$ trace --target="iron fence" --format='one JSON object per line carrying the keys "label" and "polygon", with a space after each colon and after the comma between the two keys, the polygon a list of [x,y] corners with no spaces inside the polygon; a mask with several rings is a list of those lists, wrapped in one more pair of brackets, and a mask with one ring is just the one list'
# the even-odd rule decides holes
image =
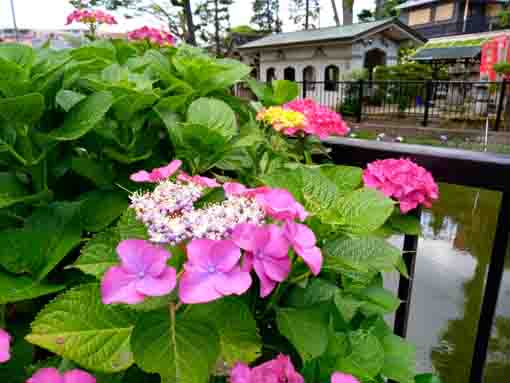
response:
{"label": "iron fence", "polygon": [[[400,144],[342,138],[331,138],[323,142],[331,148],[331,157],[336,164],[365,167],[369,163],[378,159],[401,157],[407,157],[431,171],[437,181],[447,183],[499,191],[503,193],[499,211],[496,232],[493,243],[489,269],[486,277],[486,281],[473,351],[469,383],[482,383],[484,379],[484,370],[487,359],[488,348],[504,271],[505,258],[507,251],[510,227],[510,163],[510,156],[416,145]],[[401,276],[398,289],[398,295],[402,302],[396,314],[394,326],[394,333],[406,337],[413,290],[413,280],[415,273],[415,263],[419,237],[407,234],[404,239],[403,252],[405,261],[409,271],[409,278]],[[418,210],[413,212],[419,217],[422,213]]]}
{"label": "iron fence", "polygon": [[[493,82],[451,81],[361,81],[354,81],[298,82],[300,98],[310,98],[341,113],[343,117],[352,118],[359,122],[367,120],[404,120],[413,124],[419,123],[424,126],[435,123],[462,122],[468,126],[472,123],[479,125],[489,122],[489,129],[497,131],[502,129],[504,124],[509,125],[509,118],[505,118],[506,111],[510,116],[510,105],[505,105],[509,101],[507,94],[510,90],[509,81]],[[239,86],[235,90],[237,96],[246,97],[251,97],[250,91],[246,88]]]}
{"label": "iron fence", "polygon": [[406,119],[412,122],[418,122],[425,126],[432,122],[457,121],[473,122],[488,121],[491,129],[499,130],[502,125],[507,89],[507,82],[437,81],[362,81],[320,82],[299,82],[301,97],[314,99],[320,103],[336,110],[346,117],[353,117],[359,122],[369,119],[384,120]]}

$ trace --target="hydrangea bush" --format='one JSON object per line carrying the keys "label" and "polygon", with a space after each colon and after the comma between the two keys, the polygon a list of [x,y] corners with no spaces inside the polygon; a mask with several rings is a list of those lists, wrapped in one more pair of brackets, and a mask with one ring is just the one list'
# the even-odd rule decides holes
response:
{"label": "hydrangea bush", "polygon": [[[0,226],[0,375],[13,383],[133,383],[282,382],[339,383],[396,381],[410,383],[415,381],[415,348],[393,333],[383,317],[397,309],[401,301],[383,287],[382,273],[396,270],[407,275],[401,252],[386,241],[388,235],[419,232],[419,221],[402,213],[437,199],[437,187],[429,173],[407,160],[371,164],[365,169],[327,164],[327,148],[319,139],[349,131],[342,117],[310,100],[296,101],[297,86],[282,80],[266,86],[248,79],[251,68],[232,60],[216,60],[191,47],[115,40],[95,41],[80,48],[58,52],[12,44],[0,45]],[[259,98],[255,103],[232,96],[230,87],[245,80]],[[325,161],[321,166],[313,163],[314,157]]]}

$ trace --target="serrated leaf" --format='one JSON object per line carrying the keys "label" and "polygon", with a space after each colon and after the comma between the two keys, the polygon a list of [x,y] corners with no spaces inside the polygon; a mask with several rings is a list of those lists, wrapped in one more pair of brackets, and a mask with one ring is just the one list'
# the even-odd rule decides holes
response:
{"label": "serrated leaf", "polygon": [[338,290],[334,297],[334,301],[335,305],[342,316],[347,322],[351,321],[358,311],[363,304],[363,302],[351,295],[345,293],[340,290]]}
{"label": "serrated leaf", "polygon": [[401,258],[401,251],[397,248],[391,245],[383,239],[376,237],[346,238],[343,237],[335,240],[328,241],[322,250],[324,258],[323,270],[344,274],[358,273],[371,275],[380,272],[384,272],[393,271]]}
{"label": "serrated leaf", "polygon": [[39,93],[32,93],[18,97],[6,98],[0,99],[0,117],[9,122],[14,123],[31,125],[39,121],[44,111],[44,97]]}
{"label": "serrated leaf", "polygon": [[132,239],[148,239],[147,230],[143,223],[136,219],[136,214],[134,210],[130,208],[128,208],[121,217],[117,226],[121,240]]}
{"label": "serrated leaf", "polygon": [[108,268],[119,264],[119,260],[116,252],[116,248],[120,242],[120,235],[117,229],[109,229],[99,233],[87,242],[85,246],[81,249],[81,254],[77,261],[73,264],[73,267],[77,268],[87,274],[92,275],[100,280]]}
{"label": "serrated leaf", "polygon": [[23,273],[28,272],[34,275],[37,279],[41,280],[80,242],[81,232],[79,221],[79,204],[75,203],[59,202],[37,209],[26,222],[24,228],[5,231],[0,236],[0,264],[9,271],[13,273]]}
{"label": "serrated leaf", "polygon": [[100,187],[107,187],[112,185],[114,179],[114,175],[110,169],[106,167],[104,163],[97,160],[92,159],[83,157],[73,157],[71,160],[71,169],[79,175],[88,179],[96,185]]}
{"label": "serrated leaf", "polygon": [[285,301],[286,305],[294,307],[303,307],[315,305],[324,302],[332,300],[339,288],[332,283],[323,279],[317,278],[312,278],[305,288],[297,287],[292,288]]}
{"label": "serrated leaf", "polygon": [[63,285],[55,285],[39,282],[27,276],[18,276],[0,271],[0,304],[4,304],[27,300],[58,292],[66,287]]}
{"label": "serrated leaf", "polygon": [[364,301],[361,309],[364,314],[368,316],[373,315],[383,315],[394,312],[401,305],[401,301],[390,291],[378,286],[371,286],[355,294],[356,296]]}
{"label": "serrated leaf", "polygon": [[325,223],[338,225],[341,230],[347,233],[354,234],[366,234],[374,231],[383,225],[393,212],[394,204],[392,200],[386,197],[378,191],[371,189],[361,189],[351,192],[335,201],[335,203],[329,207],[327,211],[321,212],[321,218]]}
{"label": "serrated leaf", "polygon": [[59,296],[45,307],[37,316],[32,325],[32,332],[26,337],[28,341],[41,347],[45,348],[86,368],[95,371],[109,373],[125,370],[133,363],[133,357],[130,346],[130,338],[137,316],[135,312],[111,305],[104,305],[101,301],[100,289],[98,284],[82,285]]}
{"label": "serrated leaf", "polygon": [[380,340],[384,351],[384,364],[381,371],[381,374],[390,379],[400,383],[413,383],[416,372],[416,350],[414,346],[398,336],[393,334],[389,334]]}
{"label": "serrated leaf", "polygon": [[329,327],[329,308],[325,305],[303,308],[282,308],[277,311],[277,324],[281,334],[289,340],[299,353],[303,360],[306,361],[321,356],[326,350],[328,343]]}
{"label": "serrated leaf", "polygon": [[74,106],[67,114],[63,123],[60,127],[50,132],[48,136],[60,141],[74,140],[80,138],[94,128],[104,117],[112,105],[114,100],[112,95],[110,92],[102,91],[91,95]]}
{"label": "serrated leaf", "polygon": [[337,360],[335,366],[336,370],[351,374],[360,379],[365,380],[371,380],[383,369],[385,355],[383,347],[377,338],[368,332],[363,330],[359,330],[348,334],[349,346],[349,351],[347,355],[340,356]]}
{"label": "serrated leaf", "polygon": [[178,318],[172,318],[167,310],[160,312],[155,312],[144,314],[137,323],[132,335],[131,342],[135,360],[138,366],[147,372],[160,374],[163,380],[176,381],[183,383],[208,383],[209,375],[217,360],[220,350],[219,336],[213,328],[200,322]]}
{"label": "serrated leaf", "polygon": [[248,307],[241,299],[234,297],[227,297],[220,300],[206,304],[195,305],[186,313],[185,318],[188,318],[210,324],[215,327],[220,337],[221,351],[221,356],[223,360],[231,366],[237,361],[247,363],[253,362],[259,355],[261,351],[261,340],[258,332],[257,325]]}
{"label": "serrated leaf", "polygon": [[128,199],[126,193],[115,191],[95,191],[88,194],[81,204],[80,209],[81,224],[84,230],[94,232],[98,232],[105,228],[120,216],[124,212],[128,205]]}
{"label": "serrated leaf", "polygon": [[88,96],[74,91],[62,89],[56,94],[56,103],[63,109],[67,112],[71,109],[82,100]]}
{"label": "serrated leaf", "polygon": [[388,221],[389,226],[393,229],[401,233],[411,235],[415,235],[419,236],[421,233],[421,225],[420,220],[416,217],[412,215],[393,214]]}
{"label": "serrated leaf", "polygon": [[230,106],[224,102],[220,100],[209,98],[201,98],[194,101],[188,108],[187,117],[189,123],[204,126],[211,130],[217,131],[224,136],[229,138],[233,136],[237,133],[237,127],[236,118],[234,112]]}

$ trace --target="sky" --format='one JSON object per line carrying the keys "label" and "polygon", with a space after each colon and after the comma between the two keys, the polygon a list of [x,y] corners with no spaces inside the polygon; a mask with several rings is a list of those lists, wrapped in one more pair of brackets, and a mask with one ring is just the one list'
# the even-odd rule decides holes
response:
{"label": "sky", "polygon": [[[61,29],[66,28],[65,23],[66,16],[74,9],[66,0],[13,0],[16,12],[17,23],[19,28],[45,29]],[[116,13],[119,24],[115,26],[103,26],[101,30],[113,32],[122,32],[134,29],[144,25],[148,25],[156,27],[162,27],[161,22],[154,19],[148,16],[139,17],[127,20],[123,18],[121,12]],[[252,0],[236,0],[230,9],[230,13],[232,26],[249,24],[251,15],[251,6]],[[10,28],[13,26],[11,13],[10,0],[0,0],[0,28]],[[333,14],[330,0],[322,0],[324,4],[321,9],[320,27],[324,27],[334,25]],[[284,23],[284,31],[291,31],[299,29],[299,25],[294,25],[289,19],[289,0],[280,0],[281,12],[281,16]],[[355,15],[362,9],[374,7],[374,0],[355,0]],[[341,1],[337,0],[339,11],[341,7]]]}

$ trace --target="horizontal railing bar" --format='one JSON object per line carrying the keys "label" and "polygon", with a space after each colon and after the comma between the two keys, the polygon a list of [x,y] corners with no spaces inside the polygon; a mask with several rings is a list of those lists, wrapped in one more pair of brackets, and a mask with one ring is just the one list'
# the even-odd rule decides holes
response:
{"label": "horizontal railing bar", "polygon": [[331,154],[335,163],[356,166],[365,167],[367,163],[380,159],[405,157],[413,160],[431,172],[437,181],[461,185],[500,191],[510,191],[510,156],[497,154],[456,149],[434,147],[430,146],[394,143],[346,138],[328,138],[322,142],[331,148]]}

